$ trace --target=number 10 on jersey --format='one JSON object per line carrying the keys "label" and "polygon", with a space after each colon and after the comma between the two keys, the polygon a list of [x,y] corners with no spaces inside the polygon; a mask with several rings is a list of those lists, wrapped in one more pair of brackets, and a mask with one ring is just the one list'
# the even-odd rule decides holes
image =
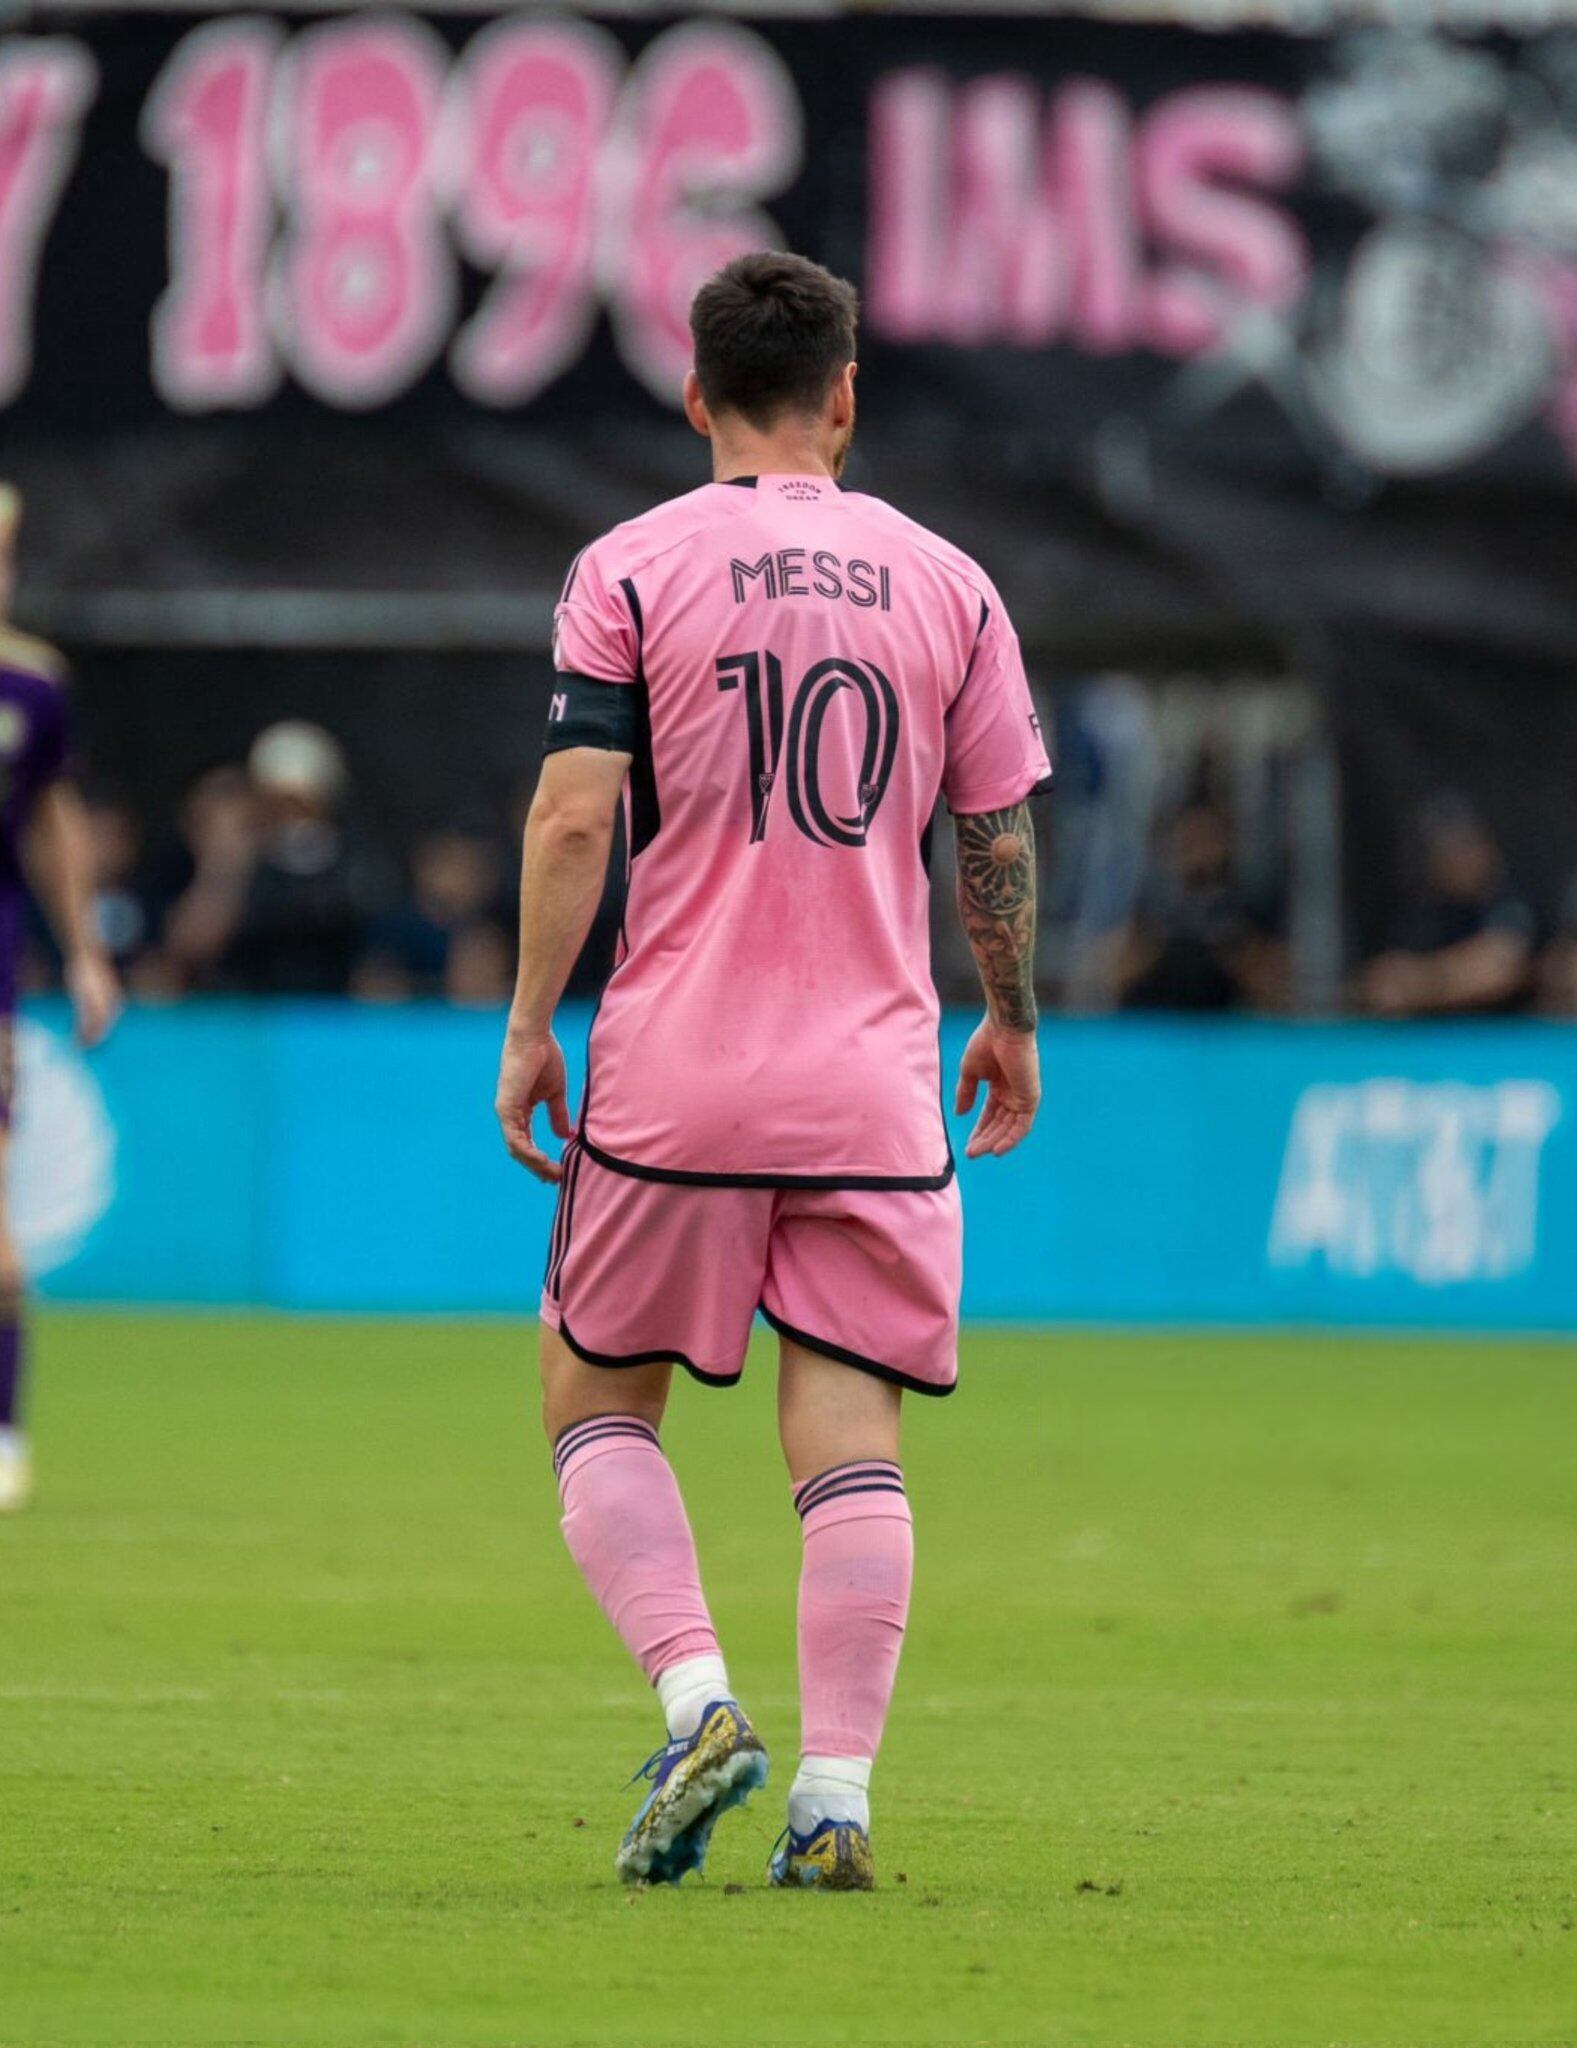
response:
{"label": "number 10 on jersey", "polygon": [[[747,729],[752,805],[752,844],[766,837],[772,795],[786,756],[788,799],[792,821],[805,836],[823,846],[863,847],[891,777],[899,739],[899,700],[890,679],[873,663],[835,655],[812,664],[794,691],[785,734],[785,692],[782,663],[770,650],[720,656],[715,664],[719,691],[742,691]],[[821,765],[824,728],[833,706],[845,690],[856,693],[863,725],[856,812],[833,812],[823,794]]]}

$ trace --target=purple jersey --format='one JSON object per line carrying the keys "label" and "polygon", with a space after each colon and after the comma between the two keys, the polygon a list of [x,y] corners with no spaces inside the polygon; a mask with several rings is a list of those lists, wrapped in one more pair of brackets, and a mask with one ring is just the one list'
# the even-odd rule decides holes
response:
{"label": "purple jersey", "polygon": [[0,630],[0,1015],[10,1015],[16,1001],[25,928],[26,899],[21,852],[26,828],[40,794],[66,771],[68,748],[68,715],[58,658],[46,646]]}

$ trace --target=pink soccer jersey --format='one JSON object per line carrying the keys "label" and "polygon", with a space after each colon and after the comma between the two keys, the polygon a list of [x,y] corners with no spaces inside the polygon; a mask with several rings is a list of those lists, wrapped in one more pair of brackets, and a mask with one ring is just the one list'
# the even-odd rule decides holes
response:
{"label": "pink soccer jersey", "polygon": [[776,475],[706,486],[614,529],[577,558],[555,615],[555,665],[561,673],[640,692],[644,702],[626,800],[632,860],[623,945],[593,1026],[580,1132],[588,1158],[642,1177],[680,1182],[924,1189],[944,1186],[954,1171],[939,1099],[938,1002],[930,972],[926,843],[938,794],[958,813],[1014,806],[1050,774],[1017,640],[993,585],[967,556],[879,501],[816,475]]}

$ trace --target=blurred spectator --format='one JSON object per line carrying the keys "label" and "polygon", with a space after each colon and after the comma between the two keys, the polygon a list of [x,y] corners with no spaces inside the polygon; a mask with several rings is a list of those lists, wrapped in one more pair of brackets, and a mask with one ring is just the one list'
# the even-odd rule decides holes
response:
{"label": "blurred spectator", "polygon": [[1567,888],[1556,932],[1539,965],[1538,984],[1539,1007],[1546,1012],[1564,1016],[1577,1016],[1577,874],[1574,874]]}
{"label": "blurred spectator", "polygon": [[[143,863],[141,827],[133,810],[120,798],[90,794],[83,800],[94,895],[94,914],[99,936],[124,980],[144,993],[161,993],[157,970],[158,902]],[[55,940],[36,904],[29,902],[23,982],[30,991],[58,988],[60,963]]]}
{"label": "blurred spectator", "polygon": [[135,814],[124,801],[92,795],[84,803],[94,884],[94,912],[100,938],[124,979],[132,980],[140,964],[153,957],[158,934],[158,912],[144,868],[141,829]]}
{"label": "blurred spectator", "polygon": [[1357,978],[1357,1005],[1380,1017],[1492,1014],[1516,1007],[1528,994],[1532,962],[1534,922],[1530,911],[1510,888],[1499,847],[1480,820],[1456,801],[1441,801],[1422,816],[1423,884],[1418,899],[1401,924],[1396,945],[1367,962]]}
{"label": "blurred spectator", "polygon": [[164,955],[173,980],[180,986],[202,986],[214,979],[241,915],[257,855],[260,827],[257,800],[248,774],[237,766],[211,770],[194,785],[181,806],[169,892],[172,901],[163,926]]}
{"label": "blurred spectator", "polygon": [[342,815],[349,783],[342,751],[330,733],[305,721],[285,721],[265,729],[252,744],[245,777],[224,769],[204,778],[189,798],[183,823],[193,865],[192,881],[172,908],[167,928],[168,947],[191,983],[243,988],[265,994],[332,994],[346,990],[368,920],[380,906],[382,880],[378,864],[356,840]]}
{"label": "blurred spectator", "polygon": [[447,955],[443,992],[451,1003],[468,1006],[492,1006],[507,1003],[512,993],[516,966],[514,943],[495,921],[475,921],[454,932]]}
{"label": "blurred spectator", "polygon": [[[395,1000],[412,994],[435,994],[446,988],[452,973],[468,974],[454,962],[455,949],[479,934],[508,949],[498,916],[502,878],[500,851],[493,837],[456,830],[429,833],[417,842],[410,859],[411,901],[372,920],[365,949],[356,967],[352,990],[368,1000]],[[490,1001],[491,995],[466,998]]]}
{"label": "blurred spectator", "polygon": [[388,954],[367,953],[356,963],[347,992],[363,1003],[401,1003],[409,1000],[414,993],[410,978],[398,961]]}
{"label": "blurred spectator", "polygon": [[1255,905],[1236,879],[1231,819],[1215,799],[1201,798],[1184,805],[1165,836],[1161,869],[1143,889],[1133,918],[1118,940],[1114,977],[1117,999],[1121,1008],[1213,1011],[1247,1006],[1280,1007],[1285,980],[1284,956],[1263,907]]}
{"label": "blurred spectator", "polygon": [[328,994],[346,990],[368,918],[378,908],[383,884],[377,861],[355,840],[342,815],[349,782],[340,745],[322,728],[303,721],[286,721],[267,728],[254,742],[247,762],[261,822],[256,854],[239,919],[225,957],[227,970],[248,987],[263,993]]}

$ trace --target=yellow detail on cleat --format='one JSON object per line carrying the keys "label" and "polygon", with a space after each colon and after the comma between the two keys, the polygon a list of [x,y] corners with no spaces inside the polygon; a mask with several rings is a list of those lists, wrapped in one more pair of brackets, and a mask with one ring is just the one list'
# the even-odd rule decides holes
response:
{"label": "yellow detail on cleat", "polygon": [[863,1830],[851,1824],[821,1828],[804,1851],[788,1855],[775,1882],[827,1891],[870,1891],[876,1888],[876,1873],[869,1839]]}
{"label": "yellow detail on cleat", "polygon": [[624,1883],[677,1882],[689,1870],[702,1868],[712,1828],[719,1815],[740,1804],[765,1781],[767,1770],[764,1748],[743,1714],[733,1704],[719,1704],[698,1732],[695,1743],[629,1829],[615,1858],[615,1868]]}

